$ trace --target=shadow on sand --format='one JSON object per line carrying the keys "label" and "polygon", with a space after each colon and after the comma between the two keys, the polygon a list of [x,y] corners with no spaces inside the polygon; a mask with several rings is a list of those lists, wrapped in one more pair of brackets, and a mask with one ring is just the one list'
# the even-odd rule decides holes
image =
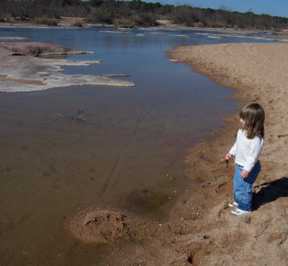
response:
{"label": "shadow on sand", "polygon": [[253,197],[254,207],[253,205],[254,210],[258,209],[261,206],[274,201],[281,197],[288,197],[288,177],[282,177],[282,178],[269,182],[264,183],[255,188],[261,189],[256,193],[254,193]]}

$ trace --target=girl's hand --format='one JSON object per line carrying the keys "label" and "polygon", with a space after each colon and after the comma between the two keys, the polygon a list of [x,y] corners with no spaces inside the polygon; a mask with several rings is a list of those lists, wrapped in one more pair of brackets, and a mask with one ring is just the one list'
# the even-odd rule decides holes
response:
{"label": "girl's hand", "polygon": [[230,161],[228,160],[232,159],[233,156],[231,154],[227,153],[224,158],[225,158],[226,161]]}
{"label": "girl's hand", "polygon": [[244,170],[242,170],[240,174],[243,179],[247,178],[249,176],[249,172]]}

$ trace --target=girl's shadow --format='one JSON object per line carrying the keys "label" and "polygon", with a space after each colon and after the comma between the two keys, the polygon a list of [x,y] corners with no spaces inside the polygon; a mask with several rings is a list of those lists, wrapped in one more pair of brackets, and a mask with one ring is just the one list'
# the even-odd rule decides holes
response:
{"label": "girl's shadow", "polygon": [[253,209],[255,210],[259,208],[259,207],[275,200],[281,197],[288,197],[288,177],[283,177],[279,179],[269,182],[264,183],[256,187],[257,189],[261,189],[253,195]]}

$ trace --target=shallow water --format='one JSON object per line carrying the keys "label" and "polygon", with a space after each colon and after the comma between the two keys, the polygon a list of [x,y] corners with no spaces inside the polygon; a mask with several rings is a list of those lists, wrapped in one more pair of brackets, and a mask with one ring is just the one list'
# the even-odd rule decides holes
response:
{"label": "shallow water", "polygon": [[[122,208],[138,215],[163,220],[169,208],[190,180],[185,176],[185,155],[191,146],[223,126],[223,117],[236,110],[238,104],[232,100],[232,90],[217,85],[207,78],[192,71],[189,66],[170,62],[166,54],[167,49],[184,44],[214,43],[236,41],[231,37],[211,38],[190,32],[150,31],[133,31],[125,33],[113,32],[106,29],[24,29],[6,28],[0,30],[0,36],[17,36],[28,37],[35,41],[45,41],[54,42],[70,48],[95,51],[93,55],[77,56],[70,58],[74,60],[103,60],[102,64],[83,67],[65,67],[65,74],[127,74],[129,79],[136,83],[136,88],[116,88],[100,86],[56,88],[41,92],[0,94],[0,214],[0,265],[97,265],[105,255],[105,249],[82,245],[63,229],[64,220],[79,210],[88,206]],[[150,191],[146,197],[144,191]]]}

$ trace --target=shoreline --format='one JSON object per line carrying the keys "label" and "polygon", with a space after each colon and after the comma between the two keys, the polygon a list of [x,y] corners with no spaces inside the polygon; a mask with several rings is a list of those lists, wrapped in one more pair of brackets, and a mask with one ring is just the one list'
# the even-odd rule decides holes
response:
{"label": "shoreline", "polygon": [[[268,30],[246,29],[222,28],[197,27],[192,27],[174,24],[165,26],[164,25],[145,27],[136,27],[137,30],[141,29],[148,30],[161,30],[180,31],[178,30],[187,31],[205,31],[213,33],[218,33],[237,34],[241,34],[246,35],[265,32],[274,33],[272,30]],[[51,26],[43,24],[23,23],[24,22],[14,23],[8,23],[0,22],[0,28],[39,28],[68,29],[79,29],[84,28],[82,29],[93,28],[112,28],[116,30],[132,30],[136,28],[120,27],[116,27],[112,24],[100,24],[84,23],[81,27],[71,24],[60,24],[56,26]]]}
{"label": "shoreline", "polygon": [[[137,262],[147,265],[166,265],[177,266],[198,265],[272,265],[287,266],[288,230],[287,226],[288,212],[288,203],[284,200],[288,195],[288,178],[286,172],[285,148],[279,149],[279,141],[282,148],[288,145],[285,135],[277,133],[280,127],[288,128],[281,119],[286,109],[284,104],[277,113],[273,105],[278,103],[287,92],[277,82],[279,73],[277,68],[271,66],[274,62],[281,64],[281,73],[285,76],[285,70],[288,65],[286,60],[279,61],[277,56],[283,57],[283,51],[288,50],[288,45],[280,44],[223,44],[219,45],[206,45],[179,47],[169,52],[170,57],[180,63],[190,64],[194,70],[206,75],[211,79],[220,84],[235,89],[234,98],[242,103],[256,100],[263,104],[267,115],[265,144],[264,151],[260,159],[262,164],[262,171],[254,186],[254,211],[250,215],[243,217],[237,217],[230,214],[228,203],[231,199],[233,167],[233,162],[226,168],[225,163],[220,161],[233,143],[235,134],[238,127],[238,115],[234,114],[225,118],[225,125],[195,146],[191,147],[186,159],[187,173],[191,180],[187,188],[175,203],[170,212],[168,223],[159,224],[147,223],[145,228],[149,228],[140,246],[122,246],[122,250],[113,249],[113,255],[110,259],[113,265],[120,260],[123,265],[130,265]],[[269,72],[276,76],[272,83],[272,87],[267,86],[265,76],[270,81]],[[252,70],[242,66],[251,64],[256,60],[257,64],[251,66]],[[261,73],[265,75],[261,79],[257,78]],[[123,254],[129,254],[130,258],[126,258]],[[263,47],[265,52],[258,53]],[[278,94],[282,96],[275,99]],[[275,101],[271,106],[271,100]],[[138,255],[134,255],[136,249]]]}
{"label": "shoreline", "polygon": [[[241,103],[252,101],[258,101],[263,104],[267,115],[265,144],[264,151],[260,159],[262,164],[262,171],[254,186],[254,211],[250,215],[243,217],[237,217],[230,214],[228,203],[231,199],[233,167],[233,162],[226,168],[223,157],[233,143],[235,134],[238,127],[238,115],[234,114],[225,118],[225,125],[188,151],[186,162],[188,175],[191,179],[186,189],[177,200],[172,208],[167,222],[159,225],[149,222],[144,226],[149,229],[145,234],[140,246],[136,244],[127,244],[118,249],[114,249],[108,262],[130,265],[136,262],[145,265],[169,265],[173,266],[202,265],[272,265],[287,266],[288,230],[287,226],[288,212],[288,205],[286,201],[288,185],[288,178],[286,172],[285,148],[288,144],[284,133],[278,134],[279,126],[288,128],[281,119],[285,113],[285,104],[281,104],[279,111],[272,106],[278,104],[285,94],[285,77],[282,81],[283,88],[277,81],[281,75],[286,73],[287,60],[278,61],[278,56],[283,57],[288,46],[283,44],[221,44],[178,47],[168,53],[171,59],[191,65],[194,70],[206,75],[219,84],[235,89],[234,97]],[[276,76],[270,84],[273,87],[267,86],[267,79],[272,81],[269,75]],[[280,68],[282,72],[272,64],[281,64]],[[124,254],[129,254],[129,258],[125,258]],[[271,100],[276,101],[271,106]],[[279,93],[281,97],[275,98]],[[256,61],[256,65],[251,64]]]}

